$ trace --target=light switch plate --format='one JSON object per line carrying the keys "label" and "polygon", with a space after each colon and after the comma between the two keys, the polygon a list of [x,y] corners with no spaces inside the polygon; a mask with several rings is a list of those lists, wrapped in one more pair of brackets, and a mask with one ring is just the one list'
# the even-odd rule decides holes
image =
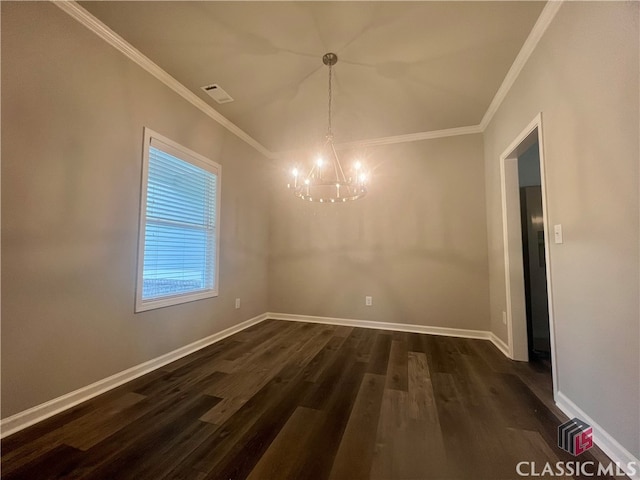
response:
{"label": "light switch plate", "polygon": [[554,243],[557,244],[562,244],[563,242],[562,224],[557,224],[555,225],[554,226]]}

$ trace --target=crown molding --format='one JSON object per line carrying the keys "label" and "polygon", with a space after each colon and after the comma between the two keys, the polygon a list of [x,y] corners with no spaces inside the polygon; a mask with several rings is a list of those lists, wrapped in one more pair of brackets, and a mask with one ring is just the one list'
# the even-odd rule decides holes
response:
{"label": "crown molding", "polygon": [[215,121],[266,157],[272,159],[274,154],[208,104],[151,60],[116,33],[73,0],[50,1],[62,10],[123,54],[170,88]]}
{"label": "crown molding", "polygon": [[[483,133],[479,125],[474,125],[447,129],[384,137],[339,143],[335,145],[337,150],[342,150],[354,148],[362,148],[396,144],[413,142],[447,137]],[[276,152],[273,153],[273,158],[280,159],[284,159],[304,153],[306,150],[300,149],[298,150],[291,150]]]}
{"label": "crown molding", "polygon": [[369,147],[411,142],[463,135],[482,133],[480,125],[472,125],[447,129],[392,136],[341,143],[336,145],[336,148],[343,149],[358,147]]}
{"label": "crown molding", "polygon": [[548,0],[539,17],[505,77],[502,83],[484,115],[479,125],[481,131],[484,132],[513,85],[550,24],[565,0]]}

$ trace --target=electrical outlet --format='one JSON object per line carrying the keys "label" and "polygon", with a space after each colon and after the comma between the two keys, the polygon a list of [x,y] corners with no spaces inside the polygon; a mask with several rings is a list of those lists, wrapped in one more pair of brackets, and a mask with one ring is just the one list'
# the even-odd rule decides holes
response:
{"label": "electrical outlet", "polygon": [[368,306],[372,306],[372,296],[365,296],[365,305]]}
{"label": "electrical outlet", "polygon": [[235,301],[235,309],[239,309],[240,307],[240,298],[236,298]]}
{"label": "electrical outlet", "polygon": [[503,324],[507,325],[507,316],[506,312],[503,311],[502,314],[502,320]]}

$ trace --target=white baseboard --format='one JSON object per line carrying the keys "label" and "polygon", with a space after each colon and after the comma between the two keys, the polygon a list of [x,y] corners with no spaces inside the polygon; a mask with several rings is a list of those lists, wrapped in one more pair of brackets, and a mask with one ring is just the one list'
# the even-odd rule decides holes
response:
{"label": "white baseboard", "polygon": [[[491,332],[485,331],[417,325],[338,318],[276,313],[269,312],[255,317],[217,333],[84,387],[4,419],[0,420],[0,438],[3,438],[132,380],[261,322],[267,319],[304,322],[398,331],[425,334],[489,340],[508,358],[508,347],[501,339]],[[578,417],[593,427],[595,443],[615,462],[624,465],[634,462],[640,466],[640,461],[621,445],[597,423],[560,391],[556,396],[556,404],[569,418]],[[630,479],[640,480],[640,471]]]}
{"label": "white baseboard", "polygon": [[3,438],[81,403],[183,357],[219,341],[238,332],[263,321],[268,318],[266,314],[262,314],[248,320],[153,359],[125,370],[69,393],[6,418],[0,421],[0,438]]}
{"label": "white baseboard", "polygon": [[[588,424],[593,428],[593,436],[594,442],[611,460],[624,466],[632,462],[635,463],[636,471],[640,466],[640,460],[637,458],[618,442],[595,421],[566,396],[562,392],[558,391],[556,397],[556,405],[570,418],[576,417],[582,420]],[[640,480],[640,471],[637,471],[635,475],[630,477],[633,480]]]}
{"label": "white baseboard", "polygon": [[511,358],[508,345],[505,342],[492,332],[490,332],[490,336],[489,338],[492,343],[508,358]]}
{"label": "white baseboard", "polygon": [[271,319],[335,325],[398,331],[412,333],[426,334],[457,337],[466,338],[490,340],[491,333],[487,331],[430,326],[372,321],[366,320],[314,316],[278,313],[268,312],[267,317]]}

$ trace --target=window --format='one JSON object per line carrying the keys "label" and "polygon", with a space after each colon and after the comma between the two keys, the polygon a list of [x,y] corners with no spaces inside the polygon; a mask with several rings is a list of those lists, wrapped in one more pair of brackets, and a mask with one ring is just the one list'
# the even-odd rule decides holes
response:
{"label": "window", "polygon": [[221,166],[145,128],[143,162],[143,172],[136,302],[136,312],[217,296],[218,292],[218,256],[219,236],[218,221]]}

